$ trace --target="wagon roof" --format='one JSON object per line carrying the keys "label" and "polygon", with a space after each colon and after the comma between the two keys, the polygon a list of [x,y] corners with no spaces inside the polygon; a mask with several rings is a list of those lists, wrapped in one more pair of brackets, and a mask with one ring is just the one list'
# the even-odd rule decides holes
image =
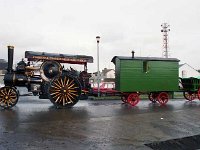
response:
{"label": "wagon roof", "polygon": [[76,55],[62,54],[54,53],[38,52],[30,51],[26,51],[25,54],[25,58],[27,58],[29,62],[30,61],[35,61],[42,60],[40,61],[51,60],[56,61],[62,63],[79,64],[93,63],[93,58],[92,56],[80,55]]}
{"label": "wagon roof", "polygon": [[136,60],[151,61],[172,61],[179,62],[180,60],[176,58],[168,58],[154,57],[137,57],[131,58],[133,57],[119,56],[114,56],[111,61],[112,62],[115,64],[116,58],[120,59],[121,60]]}

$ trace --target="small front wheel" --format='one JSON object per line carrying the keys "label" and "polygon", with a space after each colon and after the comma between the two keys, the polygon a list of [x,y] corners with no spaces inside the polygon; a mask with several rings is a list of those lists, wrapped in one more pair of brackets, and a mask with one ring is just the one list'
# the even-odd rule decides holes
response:
{"label": "small front wheel", "polygon": [[0,107],[5,108],[3,109],[8,109],[13,107],[14,106],[15,106],[18,101],[18,96],[19,98],[18,91],[13,87],[6,86],[1,88],[0,89]]}

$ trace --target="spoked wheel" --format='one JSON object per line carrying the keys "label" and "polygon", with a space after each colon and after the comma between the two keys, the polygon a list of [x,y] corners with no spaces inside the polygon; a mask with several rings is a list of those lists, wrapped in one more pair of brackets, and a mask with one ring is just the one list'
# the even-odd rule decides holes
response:
{"label": "spoked wheel", "polygon": [[124,103],[127,103],[128,101],[128,96],[127,95],[123,95],[122,94],[121,99]]}
{"label": "spoked wheel", "polygon": [[197,94],[198,99],[200,100],[200,89],[198,89]]}
{"label": "spoked wheel", "polygon": [[51,83],[49,90],[49,97],[52,103],[56,106],[61,108],[64,107],[70,107],[76,104],[78,101],[80,97],[81,93],[81,86],[78,80],[78,79],[75,78],[71,76],[67,75],[66,76],[62,76],[58,78],[53,80]]}
{"label": "spoked wheel", "polygon": [[157,95],[157,93],[149,93],[148,96],[149,100],[153,103],[156,103],[157,99],[156,101]]}
{"label": "spoked wheel", "polygon": [[129,95],[128,98],[128,103],[133,106],[136,106],[140,100],[139,95],[140,94],[134,93],[133,93]]}
{"label": "spoked wheel", "polygon": [[9,87],[8,86],[0,88],[0,107],[5,108],[3,109],[8,109],[13,107],[14,106],[15,106],[18,101],[18,97],[19,97],[17,90],[13,87]]}
{"label": "spoked wheel", "polygon": [[190,92],[184,92],[183,94],[185,99],[191,101],[195,99],[196,97],[196,93],[194,92],[188,91]]}
{"label": "spoked wheel", "polygon": [[164,105],[168,102],[169,98],[169,97],[168,93],[164,92],[160,92],[162,93],[159,93],[158,98],[157,96],[158,102],[161,104],[159,105]]}

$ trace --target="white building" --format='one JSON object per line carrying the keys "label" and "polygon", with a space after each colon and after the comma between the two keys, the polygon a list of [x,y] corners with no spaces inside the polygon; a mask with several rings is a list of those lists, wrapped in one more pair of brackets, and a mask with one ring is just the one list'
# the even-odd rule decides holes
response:
{"label": "white building", "polygon": [[102,71],[102,75],[103,73],[104,78],[113,79],[115,78],[115,70],[114,69],[110,69],[104,68]]}
{"label": "white building", "polygon": [[[100,74],[99,78],[100,80],[100,85],[102,83],[109,82],[114,83],[115,79],[115,70],[114,69],[110,69],[104,68]],[[97,83],[97,72],[95,72],[91,74],[90,83],[96,85]]]}
{"label": "white building", "polygon": [[187,78],[191,77],[200,78],[200,73],[195,69],[186,63],[182,64],[180,64],[179,67],[179,77],[183,78]]}

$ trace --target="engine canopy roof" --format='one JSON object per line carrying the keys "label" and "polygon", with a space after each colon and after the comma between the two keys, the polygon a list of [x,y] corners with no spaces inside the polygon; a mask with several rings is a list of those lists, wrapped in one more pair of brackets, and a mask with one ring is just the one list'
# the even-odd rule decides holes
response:
{"label": "engine canopy roof", "polygon": [[25,58],[27,58],[29,62],[30,61],[44,61],[49,60],[56,61],[60,63],[78,64],[82,64],[93,63],[93,58],[92,56],[80,55],[75,55],[63,54],[53,53],[39,52],[29,51],[25,51]]}

